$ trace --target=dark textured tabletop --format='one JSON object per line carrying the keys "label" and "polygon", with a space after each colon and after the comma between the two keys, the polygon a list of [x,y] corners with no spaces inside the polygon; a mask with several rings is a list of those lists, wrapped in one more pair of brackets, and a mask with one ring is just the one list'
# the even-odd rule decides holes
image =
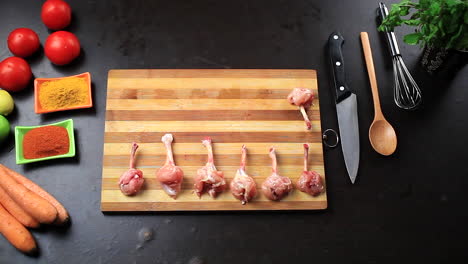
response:
{"label": "dark textured tabletop", "polygon": [[[68,30],[76,34],[82,43],[82,56],[71,65],[59,67],[51,64],[42,52],[29,60],[35,77],[60,77],[89,71],[92,75],[95,108],[40,115],[35,114],[32,88],[14,95],[16,110],[9,118],[13,126],[46,124],[70,118],[74,120],[78,154],[73,158],[16,166],[12,139],[0,148],[0,162],[28,176],[60,200],[72,216],[72,226],[64,229],[46,227],[33,232],[41,249],[39,257],[28,257],[15,250],[4,238],[0,236],[0,263],[254,263],[448,263],[459,257],[467,256],[468,186],[467,148],[468,72],[466,67],[453,76],[427,76],[418,65],[421,48],[402,44],[401,37],[411,29],[397,29],[403,57],[422,89],[424,102],[418,110],[410,112],[398,109],[393,102],[393,77],[387,45],[377,32],[375,21],[377,2],[368,0],[291,1],[208,1],[70,0],[74,19]],[[324,149],[329,205],[325,211],[279,212],[217,212],[122,214],[105,215],[100,210],[100,194],[107,73],[111,69],[255,68],[268,69],[317,69],[318,75],[322,128],[338,129],[326,44],[329,34],[338,29],[345,38],[344,55],[347,81],[358,97],[361,146],[361,159],[357,182],[352,186],[347,176],[340,148]],[[361,31],[369,31],[383,111],[398,133],[398,147],[393,156],[385,157],[374,152],[368,140],[368,129],[373,118],[372,98],[359,37]],[[42,1],[2,0],[0,6],[0,59],[11,56],[5,42],[9,32],[18,27],[28,27],[37,31],[43,44],[49,33],[39,18]],[[154,239],[143,243],[138,233],[143,229],[154,230]]]}

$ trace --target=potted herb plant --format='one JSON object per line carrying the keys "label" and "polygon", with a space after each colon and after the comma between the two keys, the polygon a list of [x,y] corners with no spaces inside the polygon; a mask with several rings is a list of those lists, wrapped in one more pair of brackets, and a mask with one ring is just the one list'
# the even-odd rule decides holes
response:
{"label": "potted herb plant", "polygon": [[398,26],[407,25],[415,28],[415,32],[404,36],[404,42],[411,45],[420,44],[424,49],[421,59],[421,65],[428,73],[433,74],[438,72],[443,69],[453,71],[461,68],[467,63],[468,57],[468,0],[419,0],[417,3],[410,0],[403,0],[399,3],[392,5],[389,14],[379,27],[379,31],[392,30]]}

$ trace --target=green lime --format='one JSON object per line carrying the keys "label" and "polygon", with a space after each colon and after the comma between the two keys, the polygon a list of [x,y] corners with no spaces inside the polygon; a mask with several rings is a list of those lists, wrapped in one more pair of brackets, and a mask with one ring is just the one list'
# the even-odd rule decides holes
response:
{"label": "green lime", "polygon": [[0,90],[0,115],[2,115],[6,116],[12,112],[14,108],[14,101],[10,94],[6,91],[4,90]]}
{"label": "green lime", "polygon": [[2,143],[7,137],[10,131],[10,126],[9,122],[5,117],[0,115],[0,143]]}

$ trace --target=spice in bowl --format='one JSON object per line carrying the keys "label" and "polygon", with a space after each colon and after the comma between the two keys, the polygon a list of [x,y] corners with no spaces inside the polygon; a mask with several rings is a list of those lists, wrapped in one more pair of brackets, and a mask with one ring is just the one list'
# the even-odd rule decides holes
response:
{"label": "spice in bowl", "polygon": [[83,78],[77,77],[72,78],[65,78],[57,80],[43,82],[39,91],[39,99],[41,106],[44,110],[51,110],[67,108],[83,105],[89,103],[89,96],[88,85],[87,81]]}
{"label": "spice in bowl", "polygon": [[52,156],[61,155],[69,152],[70,145],[68,132],[64,127],[56,126],[45,126],[32,129],[25,134],[23,140],[23,152],[24,158],[29,159],[34,159]]}

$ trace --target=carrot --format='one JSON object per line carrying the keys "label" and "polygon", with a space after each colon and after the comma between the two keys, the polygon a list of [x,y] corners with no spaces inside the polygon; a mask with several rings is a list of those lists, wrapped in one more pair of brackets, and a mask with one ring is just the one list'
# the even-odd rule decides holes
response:
{"label": "carrot", "polygon": [[13,216],[22,224],[27,227],[35,228],[39,227],[39,222],[32,217],[26,212],[14,201],[6,194],[5,189],[4,191],[2,187],[0,187],[0,205],[1,205]]}
{"label": "carrot", "polygon": [[28,189],[11,177],[3,167],[0,167],[0,185],[6,192],[22,209],[28,213],[40,223],[49,224],[54,222],[57,217],[57,211],[54,206],[44,199],[38,195]]}
{"label": "carrot", "polygon": [[0,205],[0,232],[14,247],[23,252],[27,254],[33,254],[36,252],[37,248],[35,240],[29,231],[9,213],[8,213],[4,207]]}
{"label": "carrot", "polygon": [[62,204],[51,195],[35,183],[24,176],[16,172],[1,164],[0,165],[0,169],[3,169],[7,174],[13,178],[19,183],[31,191],[42,197],[55,207],[58,213],[57,219],[55,220],[54,224],[63,225],[69,222],[70,218],[68,213]]}

